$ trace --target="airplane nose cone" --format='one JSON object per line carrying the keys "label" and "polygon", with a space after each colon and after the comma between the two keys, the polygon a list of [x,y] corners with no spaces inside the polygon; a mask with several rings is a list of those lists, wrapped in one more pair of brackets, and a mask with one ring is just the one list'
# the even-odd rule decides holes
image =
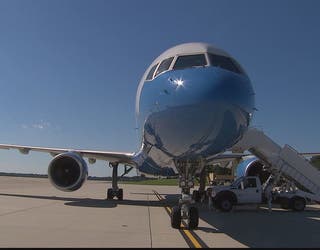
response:
{"label": "airplane nose cone", "polygon": [[149,103],[147,112],[149,112],[144,121],[144,140],[154,145],[163,152],[170,152],[173,157],[180,157],[196,155],[205,157],[222,151],[229,147],[239,139],[249,124],[250,115],[253,111],[254,105],[254,96],[250,81],[246,76],[242,76],[219,68],[209,67],[211,68],[201,68],[178,71],[174,71],[157,79],[148,86],[145,96]]}

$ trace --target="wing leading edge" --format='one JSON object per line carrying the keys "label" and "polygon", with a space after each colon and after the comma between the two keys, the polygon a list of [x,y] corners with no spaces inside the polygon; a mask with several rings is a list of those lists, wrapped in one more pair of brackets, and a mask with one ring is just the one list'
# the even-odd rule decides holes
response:
{"label": "wing leading edge", "polygon": [[19,150],[19,152],[23,154],[27,154],[31,151],[44,152],[49,153],[53,156],[55,156],[62,153],[70,152],[74,152],[82,156],[83,157],[88,158],[90,163],[94,163],[97,160],[103,160],[111,162],[116,162],[121,164],[125,164],[135,166],[136,164],[134,160],[133,159],[135,155],[134,153],[113,152],[107,151],[85,150],[74,149],[52,148],[40,147],[26,146],[18,145],[4,144],[0,144],[0,149],[15,149]]}

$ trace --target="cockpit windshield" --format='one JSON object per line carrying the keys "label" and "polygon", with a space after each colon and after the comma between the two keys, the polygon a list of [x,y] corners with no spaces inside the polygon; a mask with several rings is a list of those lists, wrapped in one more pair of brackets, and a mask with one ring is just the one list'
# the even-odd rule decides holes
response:
{"label": "cockpit windshield", "polygon": [[153,66],[149,72],[146,78],[146,80],[152,80],[153,78],[154,71],[155,71],[158,65],[159,64],[157,64]]}
{"label": "cockpit windshield", "polygon": [[212,54],[207,54],[209,55],[210,63],[213,66],[218,67],[234,72],[238,74],[243,74],[245,75],[244,71],[241,68],[235,61],[230,58],[225,56]]}
{"label": "cockpit windshield", "polygon": [[174,57],[169,57],[171,58],[168,58],[162,61],[159,66],[155,74],[155,77],[159,74],[169,69],[169,68]]}
{"label": "cockpit windshield", "polygon": [[[174,60],[174,56],[164,59],[153,66],[150,70],[146,78],[147,81],[150,81],[160,74],[171,69],[176,70],[188,68],[199,67],[203,67],[210,66],[219,67],[232,72],[239,74],[246,75],[245,71],[242,68],[235,60],[230,57],[226,56],[209,53],[203,53],[199,54],[184,55],[176,56],[177,57],[172,67],[171,65]],[[207,60],[208,57],[209,63]]]}
{"label": "cockpit windshield", "polygon": [[173,69],[180,69],[189,68],[193,67],[206,66],[207,64],[206,58],[204,54],[197,54],[195,55],[189,55],[179,56],[176,61],[174,66]]}

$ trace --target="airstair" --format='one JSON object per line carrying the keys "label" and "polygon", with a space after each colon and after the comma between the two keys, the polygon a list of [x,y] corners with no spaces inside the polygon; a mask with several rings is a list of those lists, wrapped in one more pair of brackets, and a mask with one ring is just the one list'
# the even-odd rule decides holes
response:
{"label": "airstair", "polygon": [[249,128],[240,141],[231,148],[233,152],[241,153],[247,150],[265,162],[270,168],[272,174],[278,177],[283,176],[288,180],[295,183],[303,187],[304,191],[298,190],[307,198],[314,201],[320,202],[320,171],[313,166],[302,156],[298,152],[288,145],[285,145],[283,148],[273,141],[260,130],[253,128]]}

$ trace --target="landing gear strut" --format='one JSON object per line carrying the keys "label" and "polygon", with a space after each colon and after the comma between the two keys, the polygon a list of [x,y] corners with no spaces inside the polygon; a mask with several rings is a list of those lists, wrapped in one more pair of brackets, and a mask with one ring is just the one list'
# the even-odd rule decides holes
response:
{"label": "landing gear strut", "polygon": [[178,206],[173,207],[171,213],[171,225],[173,228],[180,229],[182,220],[186,220],[186,222],[188,229],[197,229],[199,221],[199,216],[197,207],[195,207],[195,202],[190,193],[190,189],[194,187],[194,177],[196,169],[199,167],[199,164],[202,164],[202,160],[176,160],[175,163],[178,170],[180,174],[179,179],[179,186],[181,189],[181,200],[180,198]]}
{"label": "landing gear strut", "polygon": [[204,202],[205,199],[206,201],[206,190],[205,192],[206,180],[207,174],[206,167],[205,169],[204,167],[200,173],[199,180],[199,189],[197,190],[193,190],[192,197],[195,202]]}
{"label": "landing gear strut", "polygon": [[113,168],[112,173],[112,188],[108,188],[107,191],[107,199],[109,200],[115,198],[113,197],[117,197],[118,200],[123,200],[123,189],[119,189],[118,184],[118,163],[111,163],[110,161],[109,166]]}

